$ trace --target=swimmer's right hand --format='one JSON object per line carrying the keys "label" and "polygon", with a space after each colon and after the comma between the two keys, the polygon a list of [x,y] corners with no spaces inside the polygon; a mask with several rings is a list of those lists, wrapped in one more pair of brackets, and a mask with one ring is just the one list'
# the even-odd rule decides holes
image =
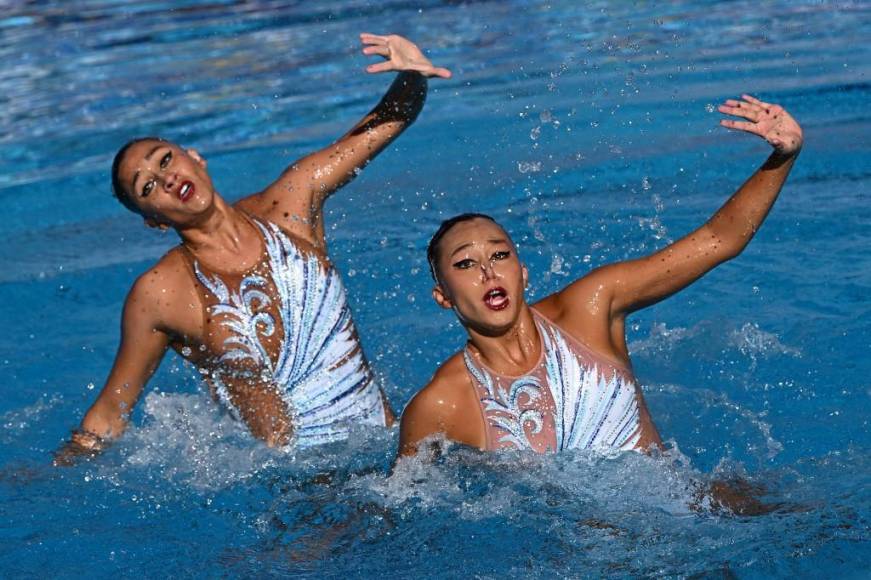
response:
{"label": "swimmer's right hand", "polygon": [[428,60],[414,43],[403,37],[396,35],[381,36],[363,32],[360,36],[361,42],[366,45],[362,52],[367,55],[380,55],[387,61],[367,66],[366,71],[370,73],[378,73],[392,71],[415,71],[425,76],[432,77],[449,78],[453,75],[447,68],[436,67]]}
{"label": "swimmer's right hand", "polygon": [[104,450],[107,446],[106,440],[93,433],[83,430],[74,430],[70,439],[54,453],[53,466],[71,466],[75,464],[78,459],[82,457],[89,458],[95,456]]}

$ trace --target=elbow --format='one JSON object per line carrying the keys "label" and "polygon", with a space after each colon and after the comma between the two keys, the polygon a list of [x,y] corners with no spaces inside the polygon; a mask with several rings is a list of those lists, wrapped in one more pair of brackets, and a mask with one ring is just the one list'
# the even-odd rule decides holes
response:
{"label": "elbow", "polygon": [[703,238],[708,238],[708,248],[707,252],[712,252],[716,257],[717,263],[722,263],[733,259],[740,255],[749,242],[749,238],[742,236],[738,236],[728,233],[724,234],[716,229],[708,226],[706,232],[702,232]]}
{"label": "elbow", "polygon": [[741,244],[735,244],[727,245],[722,248],[720,252],[720,263],[726,262],[738,257],[743,251],[746,246],[746,242]]}

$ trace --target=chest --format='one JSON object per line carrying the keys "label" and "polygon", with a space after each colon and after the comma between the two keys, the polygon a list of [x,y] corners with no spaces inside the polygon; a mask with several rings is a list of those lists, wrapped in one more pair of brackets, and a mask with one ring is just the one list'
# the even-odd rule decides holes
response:
{"label": "chest", "polygon": [[543,359],[535,369],[521,377],[500,376],[476,365],[469,354],[466,360],[478,396],[489,449],[528,449],[540,453],[596,447],[621,448],[637,431],[639,413],[634,378],[607,364],[599,364],[574,352],[560,335],[544,334],[545,349]]}

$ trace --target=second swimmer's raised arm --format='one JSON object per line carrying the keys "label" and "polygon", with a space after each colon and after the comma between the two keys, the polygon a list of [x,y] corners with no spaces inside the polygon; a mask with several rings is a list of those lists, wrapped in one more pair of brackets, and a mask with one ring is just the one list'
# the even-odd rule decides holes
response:
{"label": "second swimmer's raised arm", "polygon": [[573,294],[590,295],[590,285],[599,285],[607,296],[611,317],[618,317],[660,301],[687,286],[718,265],[740,254],[758,230],[775,202],[801,148],[803,139],[801,128],[787,112],[779,106],[760,101],[745,94],[742,101],[729,100],[719,108],[721,112],[747,119],[742,121],[724,120],[720,123],[727,128],[756,134],[770,143],[775,150],[767,160],[729,199],[705,224],[690,234],[652,255],[603,267],[568,287],[564,292],[571,303]]}

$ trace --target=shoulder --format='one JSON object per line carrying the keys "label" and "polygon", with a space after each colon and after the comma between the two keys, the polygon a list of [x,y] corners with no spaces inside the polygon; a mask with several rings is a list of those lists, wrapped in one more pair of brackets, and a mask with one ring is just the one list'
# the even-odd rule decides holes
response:
{"label": "shoulder", "polygon": [[556,322],[569,322],[578,319],[588,322],[592,319],[610,315],[610,306],[615,285],[619,283],[619,279],[621,275],[619,264],[611,264],[597,268],[558,291],[544,298],[534,305],[536,309],[548,318]]}
{"label": "shoulder", "polygon": [[448,418],[470,395],[471,384],[463,360],[462,352],[458,352],[441,365],[427,385],[414,395],[403,413],[403,419],[407,414],[410,418],[420,415],[432,418]]}
{"label": "shoulder", "polygon": [[125,305],[125,321],[131,317],[150,320],[156,328],[173,319],[180,304],[188,304],[194,296],[194,284],[189,266],[179,246],[169,251],[154,265],[140,275],[133,284],[128,294]]}
{"label": "shoulder", "polygon": [[441,366],[427,385],[413,397],[402,414],[400,430],[400,454],[407,455],[415,453],[419,442],[433,435],[441,433],[449,440],[482,449],[486,444],[486,434],[480,415],[479,402],[464,363],[461,352],[453,356]]}
{"label": "shoulder", "polygon": [[305,212],[295,210],[279,203],[274,199],[270,200],[265,193],[259,193],[242,199],[234,204],[235,208],[262,222],[273,225],[284,234],[290,237],[291,241],[319,255],[324,255],[322,246],[319,242],[315,227],[316,221],[315,217]]}

